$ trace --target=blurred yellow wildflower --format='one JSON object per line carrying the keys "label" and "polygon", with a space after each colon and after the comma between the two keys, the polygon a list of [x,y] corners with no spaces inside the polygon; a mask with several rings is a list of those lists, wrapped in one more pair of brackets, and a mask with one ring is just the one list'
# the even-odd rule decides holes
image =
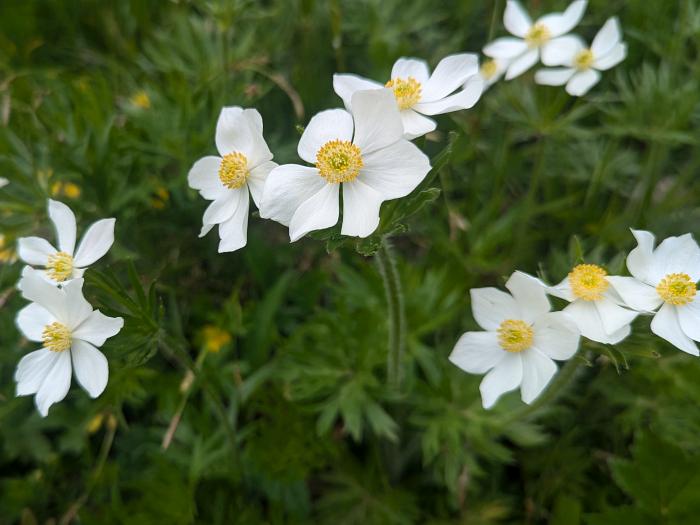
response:
{"label": "blurred yellow wildflower", "polygon": [[86,431],[90,434],[97,432],[101,427],[104,420],[104,413],[98,413],[87,423],[86,427]]}
{"label": "blurred yellow wildflower", "polygon": [[155,196],[151,200],[151,206],[156,209],[160,210],[166,207],[169,197],[169,191],[163,186],[158,186],[154,192]]}
{"label": "blurred yellow wildflower", "polygon": [[71,199],[75,199],[81,196],[81,188],[76,184],[71,182],[55,181],[51,186],[51,195],[54,197],[64,196]]}
{"label": "blurred yellow wildflower", "polygon": [[17,256],[14,248],[6,246],[8,244],[4,235],[0,233],[0,263],[7,264],[13,263],[17,260]]}
{"label": "blurred yellow wildflower", "polygon": [[201,332],[204,348],[209,352],[216,353],[220,351],[222,347],[229,343],[231,340],[231,335],[226,331],[214,325],[206,325]]}
{"label": "blurred yellow wildflower", "polygon": [[139,108],[144,109],[148,109],[151,107],[151,103],[150,99],[148,95],[143,89],[133,94],[129,100],[131,104]]}

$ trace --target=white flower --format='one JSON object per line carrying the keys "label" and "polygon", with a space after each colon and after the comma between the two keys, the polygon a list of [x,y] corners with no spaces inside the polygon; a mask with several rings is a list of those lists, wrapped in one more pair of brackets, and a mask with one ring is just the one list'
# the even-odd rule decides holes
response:
{"label": "white flower", "polygon": [[508,67],[510,62],[504,59],[496,58],[494,59],[488,59],[483,61],[479,69],[479,73],[478,73],[484,84],[484,91],[486,89],[501,79]]}
{"label": "white flower", "polygon": [[627,267],[633,277],[609,277],[610,283],[628,306],[640,312],[653,313],[660,306],[651,323],[652,332],[684,351],[695,356],[700,354],[694,341],[700,341],[700,301],[697,295],[697,282],[700,278],[700,249],[691,234],[667,238],[654,250],[654,236],[650,232],[631,230],[639,245],[628,254]]}
{"label": "white flower", "polygon": [[587,0],[574,0],[563,13],[554,13],[542,16],[534,24],[528,14],[516,0],[508,0],[504,14],[504,25],[509,32],[519,38],[507,37],[499,38],[487,45],[483,50],[484,54],[495,59],[510,61],[506,74],[506,80],[510,80],[522,74],[536,64],[540,58],[545,65],[558,65],[562,51],[568,49],[569,41],[573,37],[563,36],[574,28],[582,18],[587,4]]}
{"label": "white flower", "polygon": [[561,312],[550,312],[551,307],[541,284],[537,279],[520,272],[514,272],[506,284],[511,295],[494,288],[471,289],[472,309],[475,320],[486,332],[467,332],[461,336],[449,358],[456,366],[469,373],[478,374],[487,373],[480,385],[483,406],[487,409],[492,407],[503,393],[513,390],[520,386],[522,400],[529,405],[543,391],[558,369],[553,360],[567,360],[575,354],[579,343],[579,332],[570,318]]}
{"label": "white flower", "polygon": [[220,240],[218,253],[234,251],[246,246],[249,209],[249,192],[255,203],[259,208],[266,179],[270,171],[278,165],[270,160],[274,158],[263,137],[263,125],[261,116],[257,110],[237,107],[224,107],[221,112],[217,123],[215,139],[218,151],[221,156],[206,156],[194,163],[188,175],[189,186],[199,191],[203,198],[213,201],[206,210],[203,217],[203,226],[199,236],[203,237],[218,223]]}
{"label": "white flower", "polygon": [[51,405],[62,400],[70,388],[72,368],[80,385],[94,398],[102,393],[108,381],[108,366],[106,358],[96,347],[102,346],[106,339],[117,334],[123,326],[123,319],[107,317],[98,310],[93,310],[82,294],[83,278],[76,278],[58,288],[49,283],[34,269],[27,267],[23,273],[20,286],[23,297],[33,302],[18,312],[16,324],[28,340],[43,343],[43,348],[28,354],[21,359],[16,370],[17,396],[36,394],[35,403],[41,415],[46,416]]}
{"label": "white flower", "polygon": [[560,65],[565,67],[538,70],[535,76],[535,80],[538,84],[558,86],[566,84],[566,92],[573,96],[581,96],[588,92],[601,78],[600,71],[608,70],[618,64],[626,58],[627,48],[625,43],[621,41],[621,31],[617,18],[610,18],[597,34],[589,49],[582,40],[576,37],[570,37],[561,47],[558,61],[548,65]]}
{"label": "white flower", "polygon": [[1,188],[9,184],[9,180],[3,177],[0,177],[0,188]]}
{"label": "white flower", "polygon": [[[333,84],[336,94],[342,98],[347,110],[352,111],[352,96],[356,91],[376,89],[384,87],[391,88],[401,113],[405,139],[412,140],[436,129],[435,121],[423,115],[437,115],[471,108],[479,99],[483,90],[483,83],[478,75],[478,57],[473,54],[457,54],[444,57],[431,75],[426,61],[413,58],[400,58],[394,63],[389,81],[383,84],[351,74],[334,74]],[[464,89],[455,93],[460,87]]]}
{"label": "white flower", "polygon": [[58,241],[58,249],[54,248],[49,242],[42,238],[36,237],[26,237],[18,239],[18,253],[20,258],[29,265],[44,267],[43,275],[53,283],[63,283],[82,276],[86,268],[105,255],[114,242],[114,228],[116,219],[110,218],[97,221],[90,226],[84,235],[76,251],[75,248],[77,232],[75,216],[68,206],[58,201],[48,200],[48,213],[55,227]]}
{"label": "white flower", "polygon": [[575,266],[565,279],[557,285],[551,287],[544,285],[548,293],[566,300],[571,303],[562,311],[572,318],[583,336],[594,341],[609,344],[616,344],[628,336],[631,330],[630,324],[639,313],[620,306],[622,300],[610,285],[610,280],[614,276],[609,276],[603,268],[594,264],[580,264]]}
{"label": "white flower", "polygon": [[270,218],[288,226],[291,242],[296,241],[308,232],[333,226],[339,219],[339,193],[342,184],[343,198],[343,217],[341,233],[345,235],[367,237],[378,227],[380,206],[383,201],[408,195],[424,178],[430,169],[429,159],[415,145],[404,139],[400,115],[392,93],[389,89],[358,91],[353,95],[351,113],[341,109],[333,109],[320,112],[311,119],[298,144],[298,155],[314,167],[290,164],[277,167],[270,174],[266,183],[260,215],[264,218]]}

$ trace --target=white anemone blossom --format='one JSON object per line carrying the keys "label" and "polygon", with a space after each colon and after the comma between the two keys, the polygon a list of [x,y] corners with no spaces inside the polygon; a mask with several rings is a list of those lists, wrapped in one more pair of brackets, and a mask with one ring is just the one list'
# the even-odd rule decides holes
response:
{"label": "white anemone blossom", "polygon": [[621,41],[622,35],[618,19],[614,17],[608,20],[596,35],[590,47],[586,46],[583,40],[573,37],[567,40],[559,54],[560,59],[558,64],[550,63],[549,65],[565,66],[558,68],[547,68],[536,71],[535,80],[539,84],[557,86],[566,84],[566,92],[573,96],[584,96],[601,78],[600,71],[608,70],[620,63],[626,58],[627,48],[625,43]]}
{"label": "white anemone blossom", "polygon": [[492,58],[510,62],[506,71],[506,80],[510,80],[522,74],[536,64],[540,58],[545,65],[559,65],[562,55],[568,51],[572,37],[566,34],[578,24],[584,13],[587,4],[587,0],[574,0],[563,13],[552,13],[541,17],[533,23],[529,15],[516,0],[508,0],[504,14],[504,27],[515,37],[501,37],[486,45],[483,50],[484,54]]}
{"label": "white anemone blossom", "polygon": [[93,399],[102,393],[108,381],[108,364],[106,358],[97,348],[103,345],[106,339],[116,335],[123,327],[123,319],[108,317],[91,307],[82,294],[83,278],[76,278],[59,288],[49,283],[33,268],[25,268],[21,282],[22,296],[33,302],[18,312],[16,320],[17,325],[25,337],[31,341],[42,343],[43,348],[28,354],[21,359],[16,370],[17,396],[35,395],[35,403],[41,415],[46,416],[51,405],[62,400],[66,395],[70,386],[72,370],[80,384]]}
{"label": "white anemone blossom", "polygon": [[224,107],[221,112],[216,127],[215,141],[220,156],[205,156],[194,163],[188,175],[188,182],[191,188],[198,190],[204,199],[213,201],[204,212],[202,229],[199,236],[202,237],[218,224],[220,241],[218,248],[219,253],[234,251],[246,246],[249,209],[249,194],[259,209],[266,179],[270,171],[278,165],[270,160],[274,158],[263,137],[263,122],[258,110],[235,107]]}
{"label": "white anemone blossom", "polygon": [[381,202],[402,197],[414,190],[430,170],[429,158],[404,137],[400,114],[392,93],[389,89],[357,91],[352,97],[351,113],[340,108],[323,111],[313,117],[304,131],[298,145],[298,156],[315,167],[292,164],[278,166],[270,173],[265,187],[260,217],[272,219],[288,226],[291,242],[295,241],[311,231],[331,227],[339,220],[339,195],[342,186],[343,198],[342,235],[367,237],[378,227]]}
{"label": "white anemone blossom", "polygon": [[607,344],[616,344],[628,336],[631,331],[630,323],[638,316],[638,312],[622,307],[623,301],[611,286],[609,281],[615,276],[609,276],[603,267],[593,264],[579,264],[574,267],[564,280],[555,286],[549,286],[543,285],[548,293],[570,302],[562,311],[570,316],[583,336],[591,340]]}
{"label": "white anemone blossom", "polygon": [[494,58],[496,59],[488,59],[483,61],[479,69],[479,73],[478,73],[484,84],[484,91],[501,79],[508,67],[510,62],[504,59]]}
{"label": "white anemone blossom", "polygon": [[651,331],[683,351],[696,356],[700,354],[694,341],[700,341],[700,300],[697,294],[697,283],[700,278],[700,249],[691,234],[667,238],[654,249],[654,236],[650,232],[631,230],[639,245],[629,253],[627,259],[627,267],[633,277],[609,277],[610,283],[629,307],[644,313],[655,313],[651,325]]}
{"label": "white anemone blossom", "polygon": [[401,113],[405,139],[412,140],[436,129],[436,122],[427,116],[442,114],[472,108],[483,93],[483,82],[478,73],[478,56],[466,53],[447,56],[440,61],[431,75],[427,62],[413,58],[400,58],[394,63],[389,81],[383,84],[352,74],[334,74],[333,84],[336,94],[341,97],[347,110],[352,111],[352,96],[356,91],[378,89],[385,87],[392,90]]}
{"label": "white anemone blossom", "polygon": [[483,406],[487,409],[492,407],[502,394],[520,387],[522,400],[529,405],[537,398],[557,371],[557,367],[553,360],[568,360],[577,352],[580,337],[579,332],[571,319],[563,312],[550,312],[551,305],[539,280],[521,272],[514,272],[506,284],[510,294],[491,287],[471,290],[472,309],[475,320],[486,331],[480,332],[467,332],[461,336],[449,358],[451,362],[466,372],[477,374],[486,374],[480,385]]}
{"label": "white anemone blossom", "polygon": [[114,230],[116,219],[112,218],[98,220],[88,228],[76,250],[76,243],[77,229],[75,216],[68,206],[55,200],[48,200],[48,214],[55,227],[58,241],[58,250],[44,238],[34,237],[24,237],[18,239],[18,252],[20,259],[32,266],[44,267],[43,274],[53,284],[64,284],[72,279],[81,277],[87,267],[105,255],[114,242]]}

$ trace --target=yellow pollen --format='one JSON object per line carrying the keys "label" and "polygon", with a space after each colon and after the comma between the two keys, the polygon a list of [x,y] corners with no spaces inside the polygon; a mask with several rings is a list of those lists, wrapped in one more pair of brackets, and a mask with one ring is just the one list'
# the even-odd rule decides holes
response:
{"label": "yellow pollen", "polygon": [[579,70],[587,70],[592,66],[594,59],[593,52],[589,49],[583,49],[577,53],[575,57],[573,62],[575,67]]}
{"label": "yellow pollen", "polygon": [[573,293],[576,297],[588,301],[596,301],[602,299],[604,293],[610,284],[606,278],[607,272],[600,266],[593,264],[581,264],[574,267],[568,275],[570,286]]}
{"label": "yellow pollen", "polygon": [[73,275],[73,258],[70,254],[61,251],[48,256],[47,269],[47,275],[55,281],[60,282],[64,281]]}
{"label": "yellow pollen", "polygon": [[414,78],[410,76],[406,78],[395,78],[388,81],[384,86],[392,89],[400,109],[402,110],[410,108],[420,101],[421,97],[421,83]]}
{"label": "yellow pollen", "polygon": [[58,322],[53,322],[52,324],[46,325],[42,333],[42,338],[44,346],[51,351],[58,352],[64,351],[70,348],[71,344],[71,334],[66,326]]}
{"label": "yellow pollen", "polygon": [[532,345],[534,337],[534,332],[530,325],[521,320],[506,320],[502,322],[497,330],[499,343],[504,350],[513,353],[521,352],[527,349]]}
{"label": "yellow pollen", "polygon": [[497,63],[493,60],[484,62],[481,66],[480,71],[483,77],[488,80],[495,76],[497,72],[498,68]]}
{"label": "yellow pollen", "polygon": [[696,284],[691,280],[690,276],[684,273],[673,273],[665,276],[657,285],[656,290],[660,297],[667,303],[678,306],[690,303],[696,295],[697,289]]}
{"label": "yellow pollen", "polygon": [[543,23],[537,23],[532,26],[528,32],[525,37],[526,42],[531,48],[540,46],[547,42],[551,37],[551,32]]}
{"label": "yellow pollen", "polygon": [[363,164],[360,148],[349,141],[339,140],[335,139],[325,143],[318,151],[316,157],[316,167],[319,171],[321,176],[329,182],[334,183],[350,182],[358,176]]}
{"label": "yellow pollen", "polygon": [[219,169],[218,175],[223,185],[230,189],[237,189],[241,187],[245,184],[249,174],[247,157],[243,154],[238,152],[233,152],[223,156]]}

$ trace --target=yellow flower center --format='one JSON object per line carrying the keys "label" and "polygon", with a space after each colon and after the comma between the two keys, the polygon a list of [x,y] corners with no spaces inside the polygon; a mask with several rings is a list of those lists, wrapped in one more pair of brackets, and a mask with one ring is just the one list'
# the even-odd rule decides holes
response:
{"label": "yellow flower center", "polygon": [[531,48],[540,46],[547,42],[551,37],[551,32],[543,23],[537,23],[532,26],[528,32],[525,37],[526,42]]}
{"label": "yellow flower center", "polygon": [[609,283],[606,278],[607,272],[600,266],[593,264],[581,264],[574,267],[572,271],[568,274],[571,290],[576,297],[588,301],[596,301],[602,299],[603,293],[607,290]]}
{"label": "yellow flower center", "polygon": [[64,281],[72,275],[74,266],[73,257],[67,253],[61,251],[48,256],[47,269],[47,275],[55,281],[60,282]]}
{"label": "yellow flower center", "polygon": [[56,352],[64,351],[70,348],[71,344],[71,334],[68,328],[64,325],[58,322],[53,322],[52,324],[46,325],[42,333],[42,338],[44,346],[50,350]]}
{"label": "yellow flower center", "polygon": [[350,182],[358,176],[363,164],[360,148],[349,141],[345,141],[336,139],[325,143],[318,151],[316,157],[316,167],[319,171],[321,176],[329,182],[334,183]]}
{"label": "yellow flower center", "polygon": [[594,60],[594,55],[590,49],[583,49],[577,53],[575,57],[573,62],[575,67],[579,70],[585,70],[589,69],[592,65]]}
{"label": "yellow flower center", "polygon": [[234,152],[225,155],[222,159],[219,169],[218,175],[223,185],[230,189],[237,189],[241,187],[245,184],[249,174],[247,157],[243,154],[238,152]]}
{"label": "yellow flower center", "polygon": [[696,295],[697,289],[696,284],[691,280],[690,276],[684,273],[673,273],[665,276],[657,285],[656,290],[660,297],[667,303],[674,305],[684,305],[690,303]]}
{"label": "yellow flower center", "polygon": [[504,350],[513,353],[521,352],[527,349],[532,345],[534,337],[534,332],[530,325],[521,320],[505,320],[500,325],[497,331],[499,343]]}
{"label": "yellow flower center", "polygon": [[497,64],[494,60],[490,60],[483,63],[480,68],[481,75],[486,79],[490,79],[496,75],[498,68]]}
{"label": "yellow flower center", "polygon": [[392,89],[400,109],[402,110],[410,108],[420,101],[421,95],[421,83],[414,78],[410,76],[406,78],[395,78],[388,81],[384,86]]}

